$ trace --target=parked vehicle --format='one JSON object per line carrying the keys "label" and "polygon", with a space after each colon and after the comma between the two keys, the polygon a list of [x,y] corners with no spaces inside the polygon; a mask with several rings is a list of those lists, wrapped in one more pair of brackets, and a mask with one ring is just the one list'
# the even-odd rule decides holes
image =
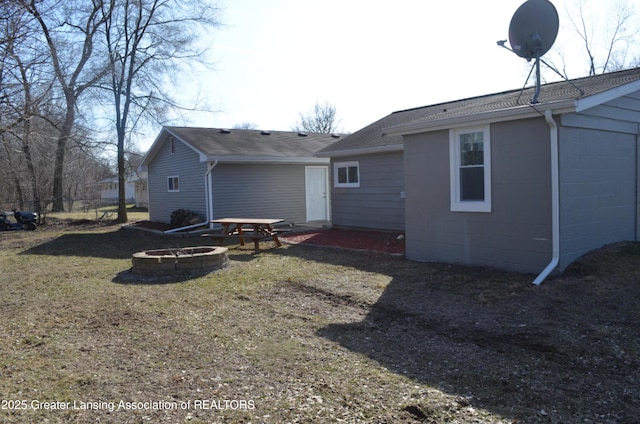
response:
{"label": "parked vehicle", "polygon": [[9,218],[10,212],[0,212],[0,231],[27,230],[36,230],[37,227],[36,222],[37,218],[37,214],[33,212],[20,211],[14,208],[13,212],[13,216],[16,222],[12,222]]}

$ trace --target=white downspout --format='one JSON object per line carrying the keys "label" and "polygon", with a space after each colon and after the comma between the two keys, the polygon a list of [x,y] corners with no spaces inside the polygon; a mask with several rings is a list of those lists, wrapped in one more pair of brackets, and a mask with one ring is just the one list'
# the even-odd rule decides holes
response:
{"label": "white downspout", "polygon": [[533,282],[534,285],[540,285],[559,264],[560,250],[559,188],[559,174],[558,129],[557,123],[554,121],[551,110],[545,110],[545,119],[550,128],[551,179],[552,215],[552,257],[551,261],[547,266],[537,277]]}
{"label": "white downspout", "polygon": [[206,212],[207,216],[206,218],[209,225],[210,229],[214,227],[210,222],[213,218],[213,191],[211,177],[211,173],[215,167],[219,163],[217,158],[213,163],[207,162],[207,170],[205,173],[205,179],[206,201]]}

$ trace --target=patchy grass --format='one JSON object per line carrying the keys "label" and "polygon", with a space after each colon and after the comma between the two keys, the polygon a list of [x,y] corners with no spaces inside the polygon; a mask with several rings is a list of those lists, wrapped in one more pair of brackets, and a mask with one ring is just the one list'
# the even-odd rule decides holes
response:
{"label": "patchy grass", "polygon": [[[76,210],[69,212],[62,212],[48,213],[46,218],[51,218],[56,222],[63,221],[69,223],[83,223],[89,221],[104,221],[108,222],[117,219],[118,209],[117,205],[109,205],[86,211]],[[149,217],[148,211],[143,209],[136,208],[132,205],[127,205],[127,216],[129,220],[133,222],[138,221],[147,220]]]}
{"label": "patchy grass", "polygon": [[140,231],[94,225],[32,232],[0,233],[0,323],[0,422],[105,422],[386,423],[604,423],[635,422],[640,408],[640,245],[629,243],[609,247],[578,262],[561,278],[531,287],[531,276],[438,264],[422,264],[381,255],[302,246],[285,246],[253,254],[251,248],[232,247],[230,268],[197,278],[136,279],[128,273],[131,253],[142,249],[202,245],[201,238],[164,237]]}

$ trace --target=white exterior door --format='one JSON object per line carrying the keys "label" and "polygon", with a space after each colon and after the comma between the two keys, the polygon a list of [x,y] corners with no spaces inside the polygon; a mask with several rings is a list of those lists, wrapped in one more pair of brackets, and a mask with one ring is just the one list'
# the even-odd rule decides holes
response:
{"label": "white exterior door", "polygon": [[307,221],[328,221],[329,202],[328,193],[328,168],[321,166],[307,166],[305,170],[306,202],[306,211]]}

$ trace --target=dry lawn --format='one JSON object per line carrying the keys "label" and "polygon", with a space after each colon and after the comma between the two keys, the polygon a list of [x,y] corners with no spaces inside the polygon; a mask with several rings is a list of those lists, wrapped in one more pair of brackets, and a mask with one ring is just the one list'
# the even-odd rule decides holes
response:
{"label": "dry lawn", "polygon": [[157,279],[134,278],[128,271],[131,253],[142,249],[202,245],[200,238],[170,238],[113,226],[58,227],[30,232],[0,233],[0,400],[0,422],[162,423],[631,423],[640,420],[640,244],[627,243],[609,247],[579,262],[562,277],[538,287],[530,286],[531,276],[436,264],[422,264],[388,256],[298,245],[268,249],[255,256],[250,248],[230,250],[231,267],[199,278]]}

